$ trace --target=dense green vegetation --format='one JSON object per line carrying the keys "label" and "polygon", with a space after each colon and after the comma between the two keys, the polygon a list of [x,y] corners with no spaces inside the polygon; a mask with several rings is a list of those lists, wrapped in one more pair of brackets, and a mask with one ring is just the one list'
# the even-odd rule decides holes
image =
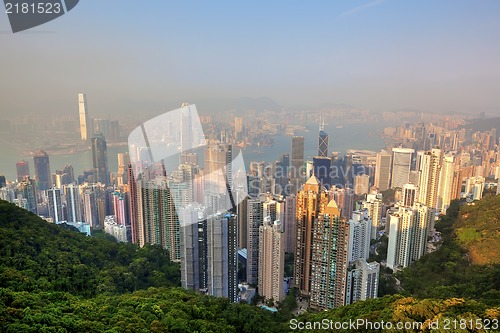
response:
{"label": "dense green vegetation", "polygon": [[500,196],[495,197],[487,197],[470,205],[455,201],[448,210],[447,215],[442,217],[436,224],[436,229],[442,233],[442,246],[434,252],[426,255],[412,265],[396,275],[404,289],[400,293],[421,298],[429,297],[440,298],[463,297],[478,300],[491,305],[500,305],[500,263],[480,265],[471,253],[477,248],[477,252],[486,258],[496,258],[500,244],[499,234]]}
{"label": "dense green vegetation", "polygon": [[160,247],[150,246],[139,248],[132,244],[116,243],[103,236],[99,237],[88,237],[72,230],[48,223],[29,212],[18,208],[4,201],[0,201],[0,288],[8,288],[14,291],[54,291],[69,292],[75,295],[90,296],[106,293],[124,293],[155,286],[180,286],[180,276],[179,265],[171,262]]}
{"label": "dense green vegetation", "polygon": [[[443,245],[436,251],[397,275],[404,289],[392,287],[395,281],[389,271],[382,273],[380,292],[390,294],[397,292],[404,295],[390,295],[323,312],[302,314],[295,318],[293,313],[297,306],[293,291],[278,305],[279,313],[272,313],[251,305],[230,303],[224,299],[219,299],[180,289],[179,265],[168,260],[168,255],[161,248],[149,246],[140,248],[132,244],[118,244],[104,234],[88,237],[73,230],[48,223],[30,213],[0,200],[0,332],[290,332],[290,320],[317,322],[324,319],[340,322],[363,318],[375,321],[430,321],[440,318],[475,319],[496,318],[500,317],[500,272],[497,264],[476,265],[472,263],[467,251],[480,240],[477,236],[469,237],[459,236],[463,229],[471,228],[491,242],[494,237],[495,220],[492,214],[500,206],[499,197],[486,199],[474,205],[460,207],[460,203],[454,202],[447,215],[435,225],[443,235]],[[482,210],[488,214],[489,222],[483,223]],[[500,246],[497,241],[493,246],[496,250]],[[471,217],[480,222],[470,222]],[[355,330],[369,332],[379,330]],[[432,332],[446,332],[441,329]]]}

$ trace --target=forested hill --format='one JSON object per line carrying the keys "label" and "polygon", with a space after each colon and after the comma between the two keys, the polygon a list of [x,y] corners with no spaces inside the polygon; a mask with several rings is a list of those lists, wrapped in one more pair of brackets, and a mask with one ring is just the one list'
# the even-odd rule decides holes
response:
{"label": "forested hill", "polygon": [[[0,200],[0,332],[290,332],[298,322],[318,322],[324,319],[339,322],[360,319],[375,321],[427,321],[439,318],[489,322],[489,332],[499,331],[492,320],[500,317],[498,286],[499,275],[495,265],[471,265],[464,243],[459,245],[457,233],[462,224],[456,221],[459,214],[458,204],[454,204],[449,216],[441,220],[438,224],[444,235],[449,235],[441,249],[424,257],[428,264],[437,264],[436,268],[424,271],[418,264],[413,281],[401,277],[405,295],[390,295],[319,313],[306,313],[294,318],[291,312],[292,308],[284,302],[279,312],[274,314],[251,305],[229,303],[226,299],[209,297],[179,288],[179,265],[169,261],[165,251],[156,247],[137,248],[134,244],[117,244],[103,235],[88,237],[75,231],[48,223],[30,213]],[[352,332],[380,332],[376,329],[355,330],[347,329],[337,331]],[[484,270],[459,272],[464,267],[478,267]],[[416,333],[429,330],[409,330]],[[438,262],[442,259],[455,261]]]}
{"label": "forested hill", "polygon": [[106,293],[123,293],[151,287],[180,286],[180,272],[178,264],[170,262],[164,250],[158,247],[148,246],[139,249],[136,245],[131,244],[117,243],[103,234],[91,237],[62,226],[48,223],[31,213],[5,201],[0,201],[0,288],[8,288],[15,291],[56,291],[69,292],[75,295],[90,296]]}

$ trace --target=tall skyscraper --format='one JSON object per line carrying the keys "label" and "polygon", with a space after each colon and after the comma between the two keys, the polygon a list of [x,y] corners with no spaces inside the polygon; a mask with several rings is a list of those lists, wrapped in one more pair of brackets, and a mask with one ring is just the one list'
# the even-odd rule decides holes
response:
{"label": "tall skyscraper", "polygon": [[19,183],[18,189],[18,193],[22,195],[22,197],[26,199],[27,201],[27,210],[31,211],[31,212],[36,214],[37,213],[37,209],[36,192],[37,192],[36,185],[36,181],[32,179],[26,178],[24,180]]}
{"label": "tall skyscraper", "polygon": [[189,103],[183,103],[181,106],[181,133],[180,131],[181,137],[181,152],[185,152],[192,149],[193,145],[192,142],[193,138],[191,112],[189,108]]}
{"label": "tall skyscraper", "polygon": [[300,188],[303,183],[304,172],[303,168],[304,162],[304,136],[294,136],[292,139],[291,156],[290,163],[289,176],[291,184],[291,194],[295,194]]}
{"label": "tall skyscraper", "polygon": [[438,198],[437,207],[442,214],[446,214],[446,211],[450,205],[451,200],[454,198],[453,191],[453,184],[455,171],[455,167],[454,158],[451,154],[443,158],[440,177],[439,183]]}
{"label": "tall skyscraper", "polygon": [[370,247],[371,233],[372,222],[368,215],[367,209],[362,211],[357,211],[353,212],[353,218],[347,222],[349,227],[349,238],[348,245],[349,249],[348,254],[348,261],[350,262],[355,261],[359,259],[368,259]]}
{"label": "tall skyscraper", "polygon": [[214,214],[218,211],[226,211],[229,206],[230,208],[230,199],[227,194],[227,190],[228,188],[232,189],[232,170],[231,166],[232,160],[232,145],[218,142],[219,141],[211,140],[205,150],[204,157],[205,204],[211,210],[207,214]]}
{"label": "tall skyscraper", "polygon": [[391,188],[402,188],[404,184],[408,183],[409,179],[411,163],[412,159],[412,154],[414,153],[414,149],[404,148],[393,148],[392,169]]}
{"label": "tall skyscraper", "polygon": [[228,298],[232,302],[236,302],[238,294],[238,284],[237,271],[238,267],[237,240],[237,222],[234,214],[219,214],[209,218],[207,222],[207,241],[208,281],[207,290],[209,295]]}
{"label": "tall skyscraper", "polygon": [[330,158],[326,157],[318,156],[313,158],[313,173],[319,180],[322,186],[328,189],[330,188],[331,184],[331,162]]}
{"label": "tall skyscraper", "polygon": [[414,206],[414,205],[418,200],[418,188],[416,185],[408,183],[409,184],[404,184],[402,190],[402,203],[403,207],[408,207],[410,208]]}
{"label": "tall skyscraper", "polygon": [[391,172],[391,154],[384,151],[380,151],[382,152],[377,153],[376,160],[376,166],[375,173],[374,186],[378,188],[379,191],[384,191],[390,188]]}
{"label": "tall skyscraper", "polygon": [[82,213],[82,200],[80,194],[79,189],[77,185],[69,184],[71,185],[65,185],[63,189],[66,201],[67,217],[67,222],[83,222]]}
{"label": "tall skyscraper", "polygon": [[17,177],[17,181],[20,182],[24,180],[27,176],[29,178],[30,175],[29,164],[27,161],[23,160],[16,163]]}
{"label": "tall skyscraper", "polygon": [[198,234],[198,210],[192,206],[187,206],[185,207],[181,207],[178,212],[181,220],[184,221],[184,225],[180,227],[180,237],[181,249],[180,253],[181,269],[181,284],[183,288],[193,290],[200,290],[200,244]]}
{"label": "tall skyscraper", "polygon": [[382,211],[383,203],[381,194],[368,194],[366,199],[363,203],[363,209],[367,209],[368,217],[372,220],[371,233],[371,239],[378,239],[378,232],[381,225],[382,219]]}
{"label": "tall skyscraper", "polygon": [[109,175],[107,153],[107,146],[106,141],[103,135],[97,132],[91,139],[91,143],[93,163],[93,175],[95,183],[100,182],[104,184],[109,184]]}
{"label": "tall skyscraper", "polygon": [[264,217],[263,206],[263,200],[260,198],[249,198],[247,208],[247,264],[246,268],[247,274],[247,282],[251,284],[257,284],[259,275],[258,269],[259,267],[259,229],[263,224]]}
{"label": "tall skyscraper", "polygon": [[43,150],[39,150],[35,152],[34,157],[35,178],[37,182],[37,190],[45,190],[50,189],[52,185],[50,168],[49,157],[47,153]]}
{"label": "tall skyscraper", "polygon": [[340,216],[340,212],[335,201],[331,200],[322,212],[318,215],[312,229],[312,233],[310,271],[310,306],[314,308],[323,309],[329,309],[344,305],[345,299],[346,278],[348,262],[348,250],[349,226]]}
{"label": "tall skyscraper", "polygon": [[79,112],[80,128],[81,140],[83,141],[87,141],[90,137],[92,135],[87,106],[86,94],[82,93],[80,93],[79,95],[78,93]]}
{"label": "tall skyscraper", "polygon": [[281,222],[279,220],[273,221],[269,216],[264,219],[263,225],[259,227],[259,253],[258,276],[258,288],[259,294],[267,300],[272,299],[276,302],[281,301],[284,297],[284,260],[285,256],[284,239],[284,235],[282,232]]}
{"label": "tall skyscraper", "polygon": [[439,149],[432,149],[432,150],[424,153],[419,164],[419,189],[418,194],[419,202],[431,208],[437,208],[437,200],[439,181],[440,170],[441,150]]}
{"label": "tall skyscraper", "polygon": [[296,200],[295,195],[290,195],[285,197],[285,215],[283,228],[285,233],[285,253],[294,253],[296,248]]}
{"label": "tall skyscraper", "polygon": [[128,153],[127,152],[125,153],[118,153],[117,158],[118,156],[118,167],[116,179],[117,186],[121,186],[125,184],[128,184],[128,174],[127,170],[129,161],[130,161]]}
{"label": "tall skyscraper", "polygon": [[323,123],[320,127],[319,133],[318,152],[318,156],[323,157],[328,157],[328,147],[329,139],[328,135],[324,130],[324,125]]}
{"label": "tall skyscraper", "polygon": [[296,199],[296,244],[294,270],[294,283],[299,289],[302,295],[309,295],[311,286],[310,278],[311,276],[311,263],[313,244],[313,228],[315,221],[321,213],[322,215],[329,201],[327,192],[322,189],[319,181],[315,176],[311,176],[303,187],[297,194]]}

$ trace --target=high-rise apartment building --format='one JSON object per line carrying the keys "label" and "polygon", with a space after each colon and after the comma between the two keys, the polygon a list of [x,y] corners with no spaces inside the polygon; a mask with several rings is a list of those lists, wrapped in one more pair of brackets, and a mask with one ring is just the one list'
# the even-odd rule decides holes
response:
{"label": "high-rise apartment building", "polygon": [[419,181],[418,202],[419,202],[431,208],[437,208],[437,202],[440,170],[441,150],[439,149],[432,149],[432,150],[424,153],[421,158],[419,165]]}
{"label": "high-rise apartment building", "polygon": [[67,218],[67,222],[83,222],[82,213],[82,201],[79,189],[77,185],[70,184],[63,187],[64,195],[66,200]]}
{"label": "high-rise apartment building", "polygon": [[440,176],[439,183],[438,198],[437,203],[437,207],[442,214],[446,214],[446,211],[450,205],[451,200],[455,198],[453,192],[453,186],[455,171],[455,165],[454,156],[448,155],[443,158]]}
{"label": "high-rise apartment building", "polygon": [[64,221],[63,202],[62,196],[61,189],[57,188],[52,188],[47,191],[47,195],[49,211],[49,215],[53,220],[54,223],[58,223]]}
{"label": "high-rise apartment building", "polygon": [[349,235],[348,244],[348,261],[350,262],[355,261],[359,259],[368,259],[369,255],[371,235],[372,222],[368,215],[367,209],[362,211],[357,211],[353,212],[353,218],[347,222],[348,226]]}
{"label": "high-rise apartment building", "polygon": [[312,175],[297,194],[296,199],[296,244],[294,270],[294,282],[300,291],[302,295],[309,295],[311,286],[310,278],[311,274],[311,265],[313,242],[313,227],[316,219],[323,213],[329,201],[328,194],[322,188],[318,179]]}
{"label": "high-rise apartment building", "polygon": [[51,177],[49,157],[47,153],[43,150],[39,150],[35,152],[34,157],[35,178],[37,182],[37,190],[46,190],[52,187],[52,182]]}
{"label": "high-rise apartment building", "polygon": [[391,174],[391,154],[384,151],[382,151],[376,154],[376,164],[375,173],[374,186],[378,188],[379,191],[384,191],[390,188]]}
{"label": "high-rise apartment building", "polygon": [[82,93],[81,93],[78,96],[79,110],[80,130],[81,141],[86,141],[90,138],[92,134],[90,121],[87,108],[87,103],[86,94]]}
{"label": "high-rise apartment building", "polygon": [[281,301],[284,297],[284,260],[285,256],[284,239],[284,235],[282,232],[282,227],[279,220],[273,221],[269,216],[264,219],[263,225],[259,227],[259,254],[258,277],[258,287],[259,295],[263,296],[266,300],[272,299],[276,302]]}
{"label": "high-rise apartment building", "polygon": [[259,198],[249,198],[247,206],[247,265],[246,269],[247,275],[247,282],[251,284],[257,284],[259,275],[258,271],[259,263],[259,229],[263,224],[264,217],[263,206],[263,199],[258,197]]}
{"label": "high-rise apartment building", "polygon": [[372,262],[368,263],[365,259],[360,259],[351,263],[348,272],[347,276],[346,299],[346,305],[351,304],[357,301],[373,298],[377,298],[378,294],[380,264],[376,262]]}
{"label": "high-rise apartment building", "polygon": [[344,305],[345,301],[345,296],[349,246],[349,225],[341,218],[339,210],[335,201],[331,200],[321,213],[318,215],[312,228],[312,235],[310,268],[310,306],[319,309],[329,309]]}
{"label": "high-rise apartment building", "polygon": [[238,280],[237,275],[238,265],[237,242],[237,221],[235,215],[229,214],[224,215],[220,213],[209,218],[207,222],[207,266],[208,270],[207,279],[207,291],[209,295],[228,298],[230,302],[236,302],[238,294]]}
{"label": "high-rise apartment building", "polygon": [[368,216],[372,222],[371,231],[371,239],[378,239],[378,232],[381,225],[382,219],[382,206],[383,208],[382,194],[368,194],[366,200],[363,201],[363,208],[367,210]]}
{"label": "high-rise apartment building", "polygon": [[410,208],[414,206],[414,205],[418,200],[418,188],[416,185],[408,183],[409,184],[404,184],[402,190],[402,203],[403,207],[408,207]]}
{"label": "high-rise apartment building", "polygon": [[294,253],[296,248],[296,199],[295,195],[290,195],[285,197],[285,216],[282,225],[284,229],[285,237],[285,253]]}
{"label": "high-rise apartment building", "polygon": [[404,184],[408,183],[409,179],[412,157],[415,149],[403,148],[393,148],[392,166],[391,185],[392,188],[402,188]]}

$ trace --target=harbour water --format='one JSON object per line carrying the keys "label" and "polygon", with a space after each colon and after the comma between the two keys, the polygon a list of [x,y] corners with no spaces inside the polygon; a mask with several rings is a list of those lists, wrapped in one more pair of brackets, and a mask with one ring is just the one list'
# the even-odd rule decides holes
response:
{"label": "harbour water", "polygon": [[[343,154],[349,149],[360,149],[377,151],[386,147],[386,142],[381,136],[383,128],[388,125],[382,122],[376,123],[359,122],[355,123],[333,124],[325,126],[325,130],[329,135],[329,152],[336,151]],[[261,161],[272,162],[276,160],[284,153],[290,153],[291,147],[291,137],[283,134],[274,136],[274,144],[270,146],[250,147],[243,149],[243,157],[247,165],[252,161]],[[2,141],[0,145],[0,175],[5,175],[10,182],[16,178],[16,162],[23,159],[29,161],[31,174],[34,175],[33,159],[31,155],[24,155],[16,151],[8,142]],[[59,170],[68,164],[72,164],[76,176],[84,171],[92,168],[92,158],[90,149],[83,152],[55,155],[49,155],[51,171]],[[299,132],[295,134],[304,136],[305,159],[317,155],[318,139],[318,126],[310,126],[303,132]],[[117,154],[128,150],[127,145],[117,147],[108,147],[108,165],[110,172],[117,172]]]}

